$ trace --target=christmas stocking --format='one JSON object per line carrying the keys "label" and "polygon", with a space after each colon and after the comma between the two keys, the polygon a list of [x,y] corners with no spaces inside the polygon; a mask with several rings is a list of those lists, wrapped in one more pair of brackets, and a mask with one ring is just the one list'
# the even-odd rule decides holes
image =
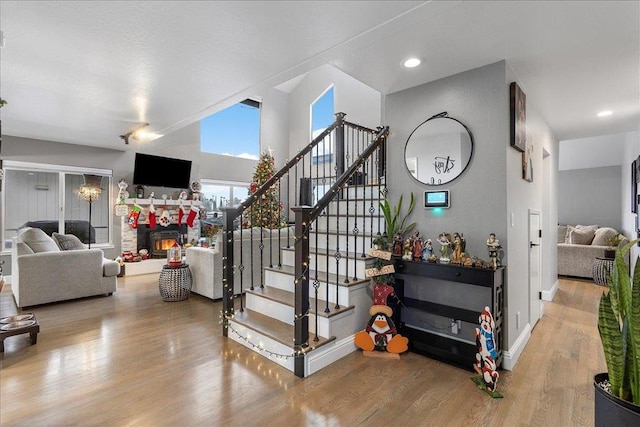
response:
{"label": "christmas stocking", "polygon": [[148,220],[149,218],[149,228],[153,229],[156,225],[156,217],[155,208],[152,200],[149,207]]}
{"label": "christmas stocking", "polygon": [[178,225],[181,226],[185,214],[184,207],[181,200],[178,211]]}
{"label": "christmas stocking", "polygon": [[136,205],[134,205],[131,209],[129,213],[128,222],[132,229],[137,229],[138,225],[138,221],[141,210],[140,206]]}
{"label": "christmas stocking", "polygon": [[191,205],[190,209],[186,222],[189,227],[193,227],[194,223],[194,221],[198,213],[198,209],[196,207],[192,206]]}
{"label": "christmas stocking", "polygon": [[169,210],[165,207],[162,212],[159,219],[159,224],[164,227],[166,227],[170,225],[170,215]]}

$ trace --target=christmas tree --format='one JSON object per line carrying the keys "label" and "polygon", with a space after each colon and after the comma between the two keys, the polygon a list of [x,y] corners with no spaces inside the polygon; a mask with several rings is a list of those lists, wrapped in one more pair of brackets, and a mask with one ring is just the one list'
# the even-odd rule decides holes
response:
{"label": "christmas tree", "polygon": [[[245,213],[245,218],[244,225],[247,227],[261,227],[271,229],[282,228],[283,224],[282,211],[282,204],[279,199],[278,183],[277,182],[264,193],[260,199],[255,202],[250,207]],[[274,159],[270,153],[263,153],[260,158],[256,167],[250,187],[250,195],[254,194],[263,184],[273,176],[275,172]]]}

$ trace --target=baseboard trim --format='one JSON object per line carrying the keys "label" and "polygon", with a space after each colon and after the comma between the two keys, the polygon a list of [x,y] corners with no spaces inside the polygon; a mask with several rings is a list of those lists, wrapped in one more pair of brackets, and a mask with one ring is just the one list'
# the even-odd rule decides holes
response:
{"label": "baseboard trim", "polygon": [[502,368],[506,370],[512,370],[520,356],[526,345],[531,336],[531,327],[529,323],[527,323],[524,328],[522,332],[515,342],[513,346],[507,351],[503,351],[503,361]]}
{"label": "baseboard trim", "polygon": [[[351,335],[331,345],[326,345],[309,353],[306,362],[305,376],[309,376],[355,351],[359,349],[354,343],[354,335]],[[322,348],[326,346],[326,350]]]}
{"label": "baseboard trim", "polygon": [[559,288],[559,283],[557,279],[554,284],[551,288],[551,289],[546,291],[542,291],[542,300],[547,301],[552,301]]}

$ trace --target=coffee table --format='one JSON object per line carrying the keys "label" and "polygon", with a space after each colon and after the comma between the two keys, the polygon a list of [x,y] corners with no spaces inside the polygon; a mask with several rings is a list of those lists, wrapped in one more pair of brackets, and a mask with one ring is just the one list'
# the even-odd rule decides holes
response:
{"label": "coffee table", "polygon": [[40,329],[39,324],[34,313],[25,313],[11,316],[0,319],[0,352],[4,352],[4,341],[7,337],[28,333],[30,334],[30,340],[32,345],[37,343],[37,335]]}

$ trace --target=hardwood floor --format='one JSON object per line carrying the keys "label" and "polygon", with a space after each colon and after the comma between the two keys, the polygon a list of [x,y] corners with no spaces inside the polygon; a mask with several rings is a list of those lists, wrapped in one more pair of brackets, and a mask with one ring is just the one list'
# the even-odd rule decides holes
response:
{"label": "hardwood floor", "polygon": [[[505,399],[492,399],[470,381],[471,373],[413,353],[403,354],[399,360],[368,358],[357,352],[324,370],[303,380],[221,335],[220,318],[221,304],[195,295],[182,302],[163,302],[158,293],[157,274],[119,279],[117,292],[111,297],[100,297],[35,307],[24,311],[35,313],[41,326],[37,344],[30,347],[28,334],[6,338],[4,354],[0,355],[0,425],[7,426],[99,425],[178,426],[359,426],[552,426],[593,425],[593,374],[606,371],[596,326],[597,303],[603,288],[590,282],[563,280],[553,302],[545,302],[545,316],[540,320],[514,370],[502,371],[498,387]],[[9,285],[0,294],[0,317],[17,313]]]}

